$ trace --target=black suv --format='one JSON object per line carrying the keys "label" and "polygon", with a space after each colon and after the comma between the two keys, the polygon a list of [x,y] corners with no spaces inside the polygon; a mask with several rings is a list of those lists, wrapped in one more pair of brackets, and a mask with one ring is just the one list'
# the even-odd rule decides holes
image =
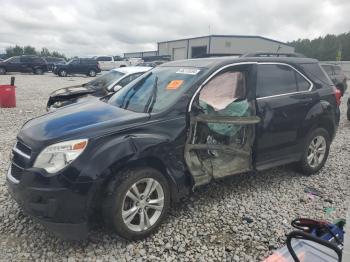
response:
{"label": "black suv", "polygon": [[47,63],[43,58],[36,56],[28,55],[25,55],[21,56],[15,56],[7,59],[3,61],[0,61],[0,75],[6,74],[8,72],[21,72],[26,73],[43,74],[43,73],[48,71],[48,68]]}
{"label": "black suv", "polygon": [[69,74],[84,74],[88,76],[95,77],[97,73],[100,73],[101,71],[100,67],[98,63],[99,62],[94,59],[86,58],[74,58],[76,59],[71,59],[68,63],[62,64],[57,64],[54,66],[53,73],[54,73],[59,76],[64,77],[65,77]]}
{"label": "black suv", "polygon": [[339,108],[333,85],[316,60],[304,58],[254,58],[229,58],[225,57],[187,60],[170,62],[156,67],[108,98],[96,99],[71,105],[28,121],[19,132],[7,178],[9,192],[25,211],[60,236],[74,238],[85,237],[88,231],[89,220],[96,210],[103,214],[106,225],[123,237],[129,239],[141,239],[154,232],[164,218],[172,201],[176,201],[187,195],[192,189],[218,179],[244,172],[255,171],[292,163],[304,174],[314,174],[324,166],[339,122]]}
{"label": "black suv", "polygon": [[325,70],[329,77],[337,88],[341,91],[342,95],[344,94],[347,88],[347,78],[341,67],[339,65],[329,64],[322,63],[321,65],[324,70]]}

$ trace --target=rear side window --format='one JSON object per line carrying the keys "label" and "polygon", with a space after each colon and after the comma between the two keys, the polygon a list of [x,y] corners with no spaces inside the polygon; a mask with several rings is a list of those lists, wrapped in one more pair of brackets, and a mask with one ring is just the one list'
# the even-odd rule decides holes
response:
{"label": "rear side window", "polygon": [[35,57],[32,59],[33,63],[45,63],[43,59],[39,57]]}
{"label": "rear side window", "polygon": [[98,56],[97,61],[112,61],[112,59],[113,58],[109,57],[101,56],[103,57],[99,57]]}
{"label": "rear side window", "polygon": [[305,78],[292,68],[286,65],[272,64],[259,64],[258,67],[258,80],[256,94],[257,92],[257,98],[291,93],[295,92],[306,91],[310,88],[310,84]]}
{"label": "rear side window", "polygon": [[337,75],[341,75],[342,73],[342,71],[340,67],[338,66],[334,66],[334,73]]}
{"label": "rear side window", "polygon": [[96,64],[97,62],[95,60],[91,59],[82,59],[81,62],[83,64]]}
{"label": "rear side window", "polygon": [[333,73],[332,67],[329,65],[322,65],[322,67],[326,72],[328,75],[332,75]]}
{"label": "rear side window", "polygon": [[297,91],[305,91],[309,90],[311,85],[303,76],[296,72],[295,72],[297,83]]}
{"label": "rear side window", "polygon": [[33,60],[29,57],[21,57],[20,60],[20,62],[25,63],[33,62],[31,61]]}
{"label": "rear side window", "polygon": [[332,81],[331,80],[323,68],[317,63],[307,63],[305,64],[300,64],[301,66],[304,70],[308,77],[312,79],[314,83],[315,82],[320,82],[329,85],[333,85]]}

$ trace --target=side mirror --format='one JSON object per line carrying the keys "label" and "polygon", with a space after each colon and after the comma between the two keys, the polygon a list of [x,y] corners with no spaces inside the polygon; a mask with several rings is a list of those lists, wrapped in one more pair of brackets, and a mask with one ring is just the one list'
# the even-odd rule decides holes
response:
{"label": "side mirror", "polygon": [[117,85],[113,87],[113,91],[115,92],[119,91],[122,87],[121,85]]}

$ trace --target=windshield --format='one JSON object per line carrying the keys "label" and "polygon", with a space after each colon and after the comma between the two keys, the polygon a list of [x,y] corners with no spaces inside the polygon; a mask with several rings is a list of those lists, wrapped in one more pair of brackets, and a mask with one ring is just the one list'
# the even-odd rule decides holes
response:
{"label": "windshield", "polygon": [[107,89],[107,87],[125,75],[124,73],[117,71],[112,70],[104,74],[89,82],[84,85],[87,86],[99,89],[102,88]]}
{"label": "windshield", "polygon": [[108,103],[118,107],[136,112],[160,112],[173,104],[203,73],[205,69],[191,68],[169,67],[158,67],[147,73],[138,80],[134,81],[127,85],[122,89],[111,97]]}

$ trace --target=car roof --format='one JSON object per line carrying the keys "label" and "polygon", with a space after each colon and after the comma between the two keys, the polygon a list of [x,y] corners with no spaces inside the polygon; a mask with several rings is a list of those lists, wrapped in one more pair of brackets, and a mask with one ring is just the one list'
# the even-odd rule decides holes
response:
{"label": "car roof", "polygon": [[159,67],[190,67],[211,68],[224,65],[229,64],[244,62],[270,62],[283,63],[294,64],[313,63],[317,63],[319,60],[309,58],[291,57],[244,57],[228,56],[223,57],[199,58],[196,59],[180,60],[173,61],[161,64]]}
{"label": "car roof", "polygon": [[135,73],[144,72],[148,71],[152,69],[152,67],[136,66],[130,66],[126,67],[121,67],[113,69],[111,70],[116,71],[126,74],[130,74]]}

